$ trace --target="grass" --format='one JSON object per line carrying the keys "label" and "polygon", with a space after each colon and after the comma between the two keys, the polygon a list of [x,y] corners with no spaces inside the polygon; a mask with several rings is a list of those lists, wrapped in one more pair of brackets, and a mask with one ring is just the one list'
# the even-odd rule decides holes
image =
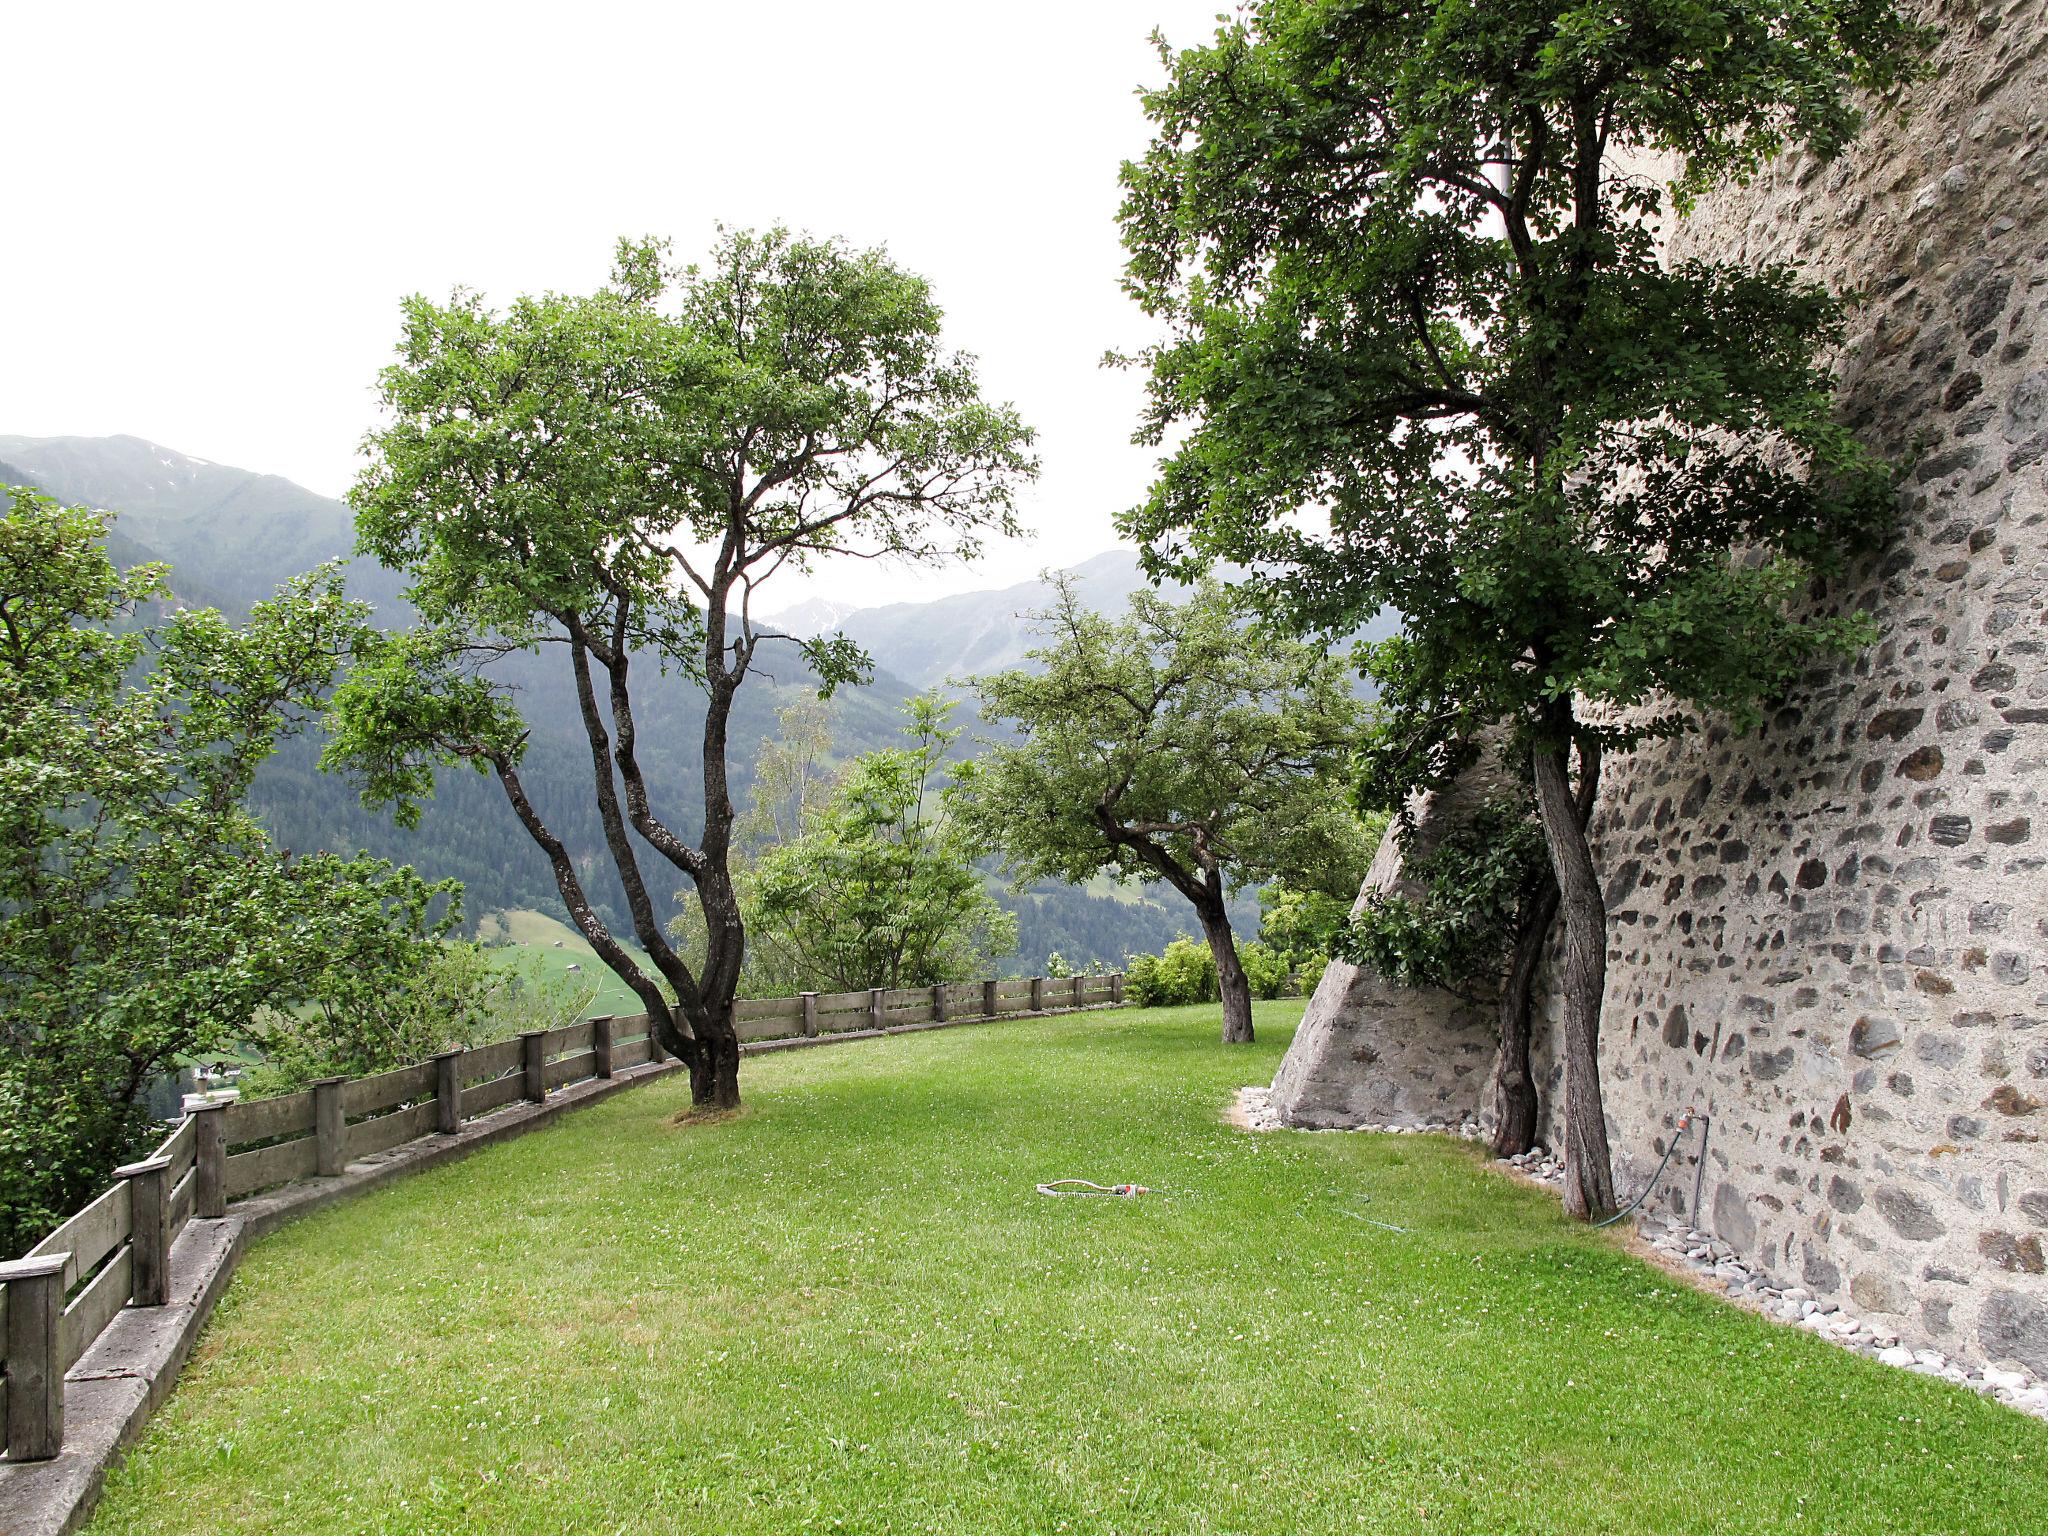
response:
{"label": "grass", "polygon": [[[289,1227],[254,1250],[171,1401],[109,1486],[95,1532],[523,1533],[1488,1533],[2000,1533],[2040,1531],[2048,1504],[2048,1429],[1968,1393],[1866,1361],[1688,1290],[1559,1215],[1553,1199],[1486,1170],[1471,1147],[1433,1138],[1238,1133],[1218,1121],[1235,1085],[1269,1076],[1302,1005],[1259,1004],[1257,1048],[1224,1050],[1208,1008],[1017,1022],[765,1057],[746,1067],[747,1111],[719,1124],[670,1123],[687,1096],[675,1080],[622,1095],[538,1133]],[[1063,1176],[1140,1180],[1167,1192],[1130,1201],[1040,1198],[1033,1183]]]}
{"label": "grass", "polygon": [[[487,915],[479,925],[479,937],[504,946],[491,952],[511,960],[537,961],[543,977],[596,988],[588,1009],[589,1013],[625,1015],[642,1012],[642,1002],[597,956],[593,948],[580,932],[558,919],[535,910],[513,909]],[[651,966],[639,951],[629,949],[635,959],[651,972]]]}

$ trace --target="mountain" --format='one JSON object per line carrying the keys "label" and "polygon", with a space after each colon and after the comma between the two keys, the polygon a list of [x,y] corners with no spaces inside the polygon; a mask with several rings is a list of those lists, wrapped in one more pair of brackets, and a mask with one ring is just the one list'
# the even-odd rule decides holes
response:
{"label": "mountain", "polygon": [[[1052,581],[1041,579],[996,589],[974,591],[928,600],[849,608],[820,603],[777,616],[776,623],[795,634],[818,634],[838,630],[863,647],[879,667],[920,689],[964,680],[971,675],[1016,667],[1040,640],[1032,632],[1029,615],[1049,608],[1055,597]],[[1120,548],[1092,557],[1067,571],[1084,606],[1120,614],[1133,592],[1148,585],[1135,552]],[[1185,589],[1169,585],[1165,595],[1177,598]]]}
{"label": "mountain", "polygon": [[[131,549],[172,564],[174,589],[187,601],[243,612],[286,580],[328,560],[350,556],[354,543],[353,515],[344,503],[316,494],[288,480],[197,459],[140,438],[28,437],[0,435],[0,455],[25,481],[69,504],[83,504],[118,512],[116,562],[126,568]],[[351,589],[386,610],[397,607],[400,579],[368,562],[350,562]]]}
{"label": "mountain", "polygon": [[[166,561],[178,599],[240,615],[292,575],[353,553],[353,514],[347,506],[283,479],[196,459],[138,438],[0,438],[0,482],[30,484],[67,503],[92,505],[117,513],[108,551],[122,569],[144,561]],[[401,832],[384,812],[364,809],[348,781],[319,772],[316,739],[291,743],[266,765],[250,798],[280,844],[295,849],[359,849],[413,865],[428,877],[461,879],[470,918],[509,908],[560,909],[551,871],[513,816],[496,784],[473,772],[446,771],[417,831]],[[588,788],[589,754],[571,684],[552,658],[513,656],[492,669],[518,691],[519,706],[532,731],[523,775],[539,808],[572,848],[602,849],[602,834]],[[641,755],[653,792],[689,833],[702,818],[698,777],[702,696],[678,681],[662,691],[641,722]],[[816,691],[816,677],[793,659],[779,656],[738,695],[732,731],[737,792],[745,796],[754,746],[775,733],[778,709]],[[882,673],[870,687],[839,692],[834,725],[841,750],[850,754],[896,742],[902,703],[916,690]],[[349,588],[373,603],[382,622],[401,627],[411,619],[401,576],[365,558],[348,562]],[[607,861],[592,859],[582,871],[594,903],[623,928],[624,897]]]}
{"label": "mountain", "polygon": [[[353,517],[348,507],[281,478],[199,460],[138,438],[33,438],[0,435],[0,484],[31,484],[58,499],[117,512],[108,550],[119,566],[166,561],[178,599],[241,615],[292,575],[353,552]],[[506,909],[560,910],[548,864],[516,822],[496,785],[477,773],[446,771],[417,831],[400,832],[384,813],[363,809],[349,783],[317,770],[318,740],[291,744],[264,768],[251,800],[282,846],[363,850],[416,866],[428,878],[459,878],[471,920]],[[869,686],[838,690],[832,707],[835,750],[845,756],[898,742],[902,703],[926,686],[1019,662],[1032,642],[1022,615],[1047,604],[1051,587],[1041,582],[919,603],[902,602],[853,610],[815,601],[777,616],[779,629],[801,635],[841,626],[871,651],[878,668]],[[572,690],[553,658],[514,656],[495,669],[513,687],[532,733],[523,775],[538,806],[571,848],[595,852],[604,845],[589,789],[590,757]],[[1023,946],[1015,964],[1028,972],[1055,948],[1071,961],[1116,960],[1193,928],[1177,902],[1042,884],[1022,895],[1000,898],[1019,914]],[[655,797],[689,833],[702,815],[697,770],[703,700],[685,684],[671,683],[641,718],[641,756]],[[816,692],[816,678],[792,656],[777,656],[739,693],[731,735],[736,799],[749,793],[755,746],[776,734],[778,710]],[[1133,554],[1115,550],[1075,568],[1084,600],[1119,610],[1142,581]],[[411,621],[400,575],[359,558],[349,563],[349,586],[394,627]],[[582,873],[606,919],[623,929],[623,896],[606,860],[585,856]],[[962,707],[963,749],[970,749],[976,720]],[[643,866],[656,878],[665,866],[649,851]]]}
{"label": "mountain", "polygon": [[816,596],[768,616],[760,622],[765,626],[793,636],[810,637],[834,632],[844,617],[857,610],[859,606]]}

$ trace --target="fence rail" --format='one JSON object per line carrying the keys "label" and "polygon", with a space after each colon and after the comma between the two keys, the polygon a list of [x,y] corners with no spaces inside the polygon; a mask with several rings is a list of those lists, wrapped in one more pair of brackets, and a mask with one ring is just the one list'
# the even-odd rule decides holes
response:
{"label": "fence rail", "polygon": [[[164,1306],[168,1300],[171,1246],[189,1221],[221,1219],[230,1201],[303,1178],[338,1178],[350,1163],[437,1135],[452,1135],[468,1122],[519,1101],[540,1102],[569,1084],[604,1078],[668,1056],[641,1014],[590,1019],[465,1050],[448,1051],[415,1065],[356,1079],[328,1078],[297,1094],[196,1107],[147,1158],[117,1170],[116,1183],[56,1228],[23,1258],[0,1266],[0,1441],[10,1462],[56,1457],[64,1439],[64,1377],[125,1306]],[[1117,975],[974,982],[895,990],[883,989],[737,1002],[735,1030],[745,1044],[1122,1003],[1124,977]]]}

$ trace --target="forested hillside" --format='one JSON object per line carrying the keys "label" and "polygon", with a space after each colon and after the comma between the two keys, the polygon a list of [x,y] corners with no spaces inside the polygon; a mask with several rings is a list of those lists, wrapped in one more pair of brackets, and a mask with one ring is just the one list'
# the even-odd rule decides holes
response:
{"label": "forested hillside", "polygon": [[[0,483],[31,484],[63,501],[108,508],[121,514],[108,548],[118,566],[166,561],[178,600],[241,614],[292,574],[352,553],[354,524],[348,507],[283,479],[198,460],[133,437],[37,439],[0,435]],[[282,845],[300,850],[363,850],[411,863],[429,877],[461,879],[471,921],[503,909],[561,910],[552,876],[491,780],[477,774],[447,773],[418,830],[400,831],[385,814],[363,809],[349,784],[317,770],[318,741],[293,744],[264,769],[251,800]],[[1015,664],[1029,643],[1023,614],[1042,604],[1045,587],[1029,584],[996,592],[857,610],[839,621],[878,663],[870,685],[838,690],[830,711],[834,754],[843,757],[897,742],[902,703],[921,687],[976,670]],[[1051,950],[1078,964],[1160,946],[1190,924],[1178,902],[1041,884],[1023,895],[999,894],[1019,918],[1018,968],[1036,971]],[[498,664],[533,732],[524,776],[539,808],[573,850],[601,850],[601,833],[589,791],[588,751],[567,679],[551,657],[516,656]],[[701,813],[696,765],[703,704],[690,684],[678,678],[664,693],[665,709],[642,720],[641,756],[657,798],[680,809],[674,821],[689,828]],[[778,710],[817,688],[793,645],[740,693],[733,733],[736,794],[748,794],[757,745],[776,731]],[[1142,581],[1132,555],[1116,551],[1086,563],[1078,572],[1090,597],[1117,608]],[[410,619],[396,576],[371,562],[350,560],[349,589],[375,605],[380,622],[400,627]],[[583,858],[583,877],[609,921],[619,921],[622,898],[604,858]],[[963,704],[961,749],[970,751],[979,724]],[[1246,900],[1239,908],[1246,925],[1256,926],[1256,905]]]}

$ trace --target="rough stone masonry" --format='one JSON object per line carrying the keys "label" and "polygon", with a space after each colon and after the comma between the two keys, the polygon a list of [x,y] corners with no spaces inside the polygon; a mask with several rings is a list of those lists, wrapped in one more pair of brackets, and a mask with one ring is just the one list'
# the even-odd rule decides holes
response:
{"label": "rough stone masonry", "polygon": [[[1840,361],[1844,406],[1857,430],[1888,454],[1913,457],[1896,539],[1837,599],[1870,607],[1882,636],[1862,657],[1813,672],[1760,732],[1742,739],[1717,730],[1611,762],[1592,830],[1610,909],[1610,972],[1601,1051],[1619,1189],[1639,1189],[1688,1103],[1712,1116],[1701,1212],[1691,1212],[1692,1137],[1652,1206],[1714,1233],[1756,1267],[1956,1358],[2048,1370],[2048,807],[2048,344],[2048,0],[1922,6],[1943,37],[1905,118],[1882,117],[1833,165],[1792,156],[1748,187],[1718,195],[1670,231],[1670,253],[1797,261],[1831,286],[1865,295]],[[1326,976],[1272,1092],[1276,1112],[1296,1125],[1476,1118],[1494,1047],[1487,1020],[1337,964]],[[1546,1115],[1562,1075],[1545,1056]]]}

